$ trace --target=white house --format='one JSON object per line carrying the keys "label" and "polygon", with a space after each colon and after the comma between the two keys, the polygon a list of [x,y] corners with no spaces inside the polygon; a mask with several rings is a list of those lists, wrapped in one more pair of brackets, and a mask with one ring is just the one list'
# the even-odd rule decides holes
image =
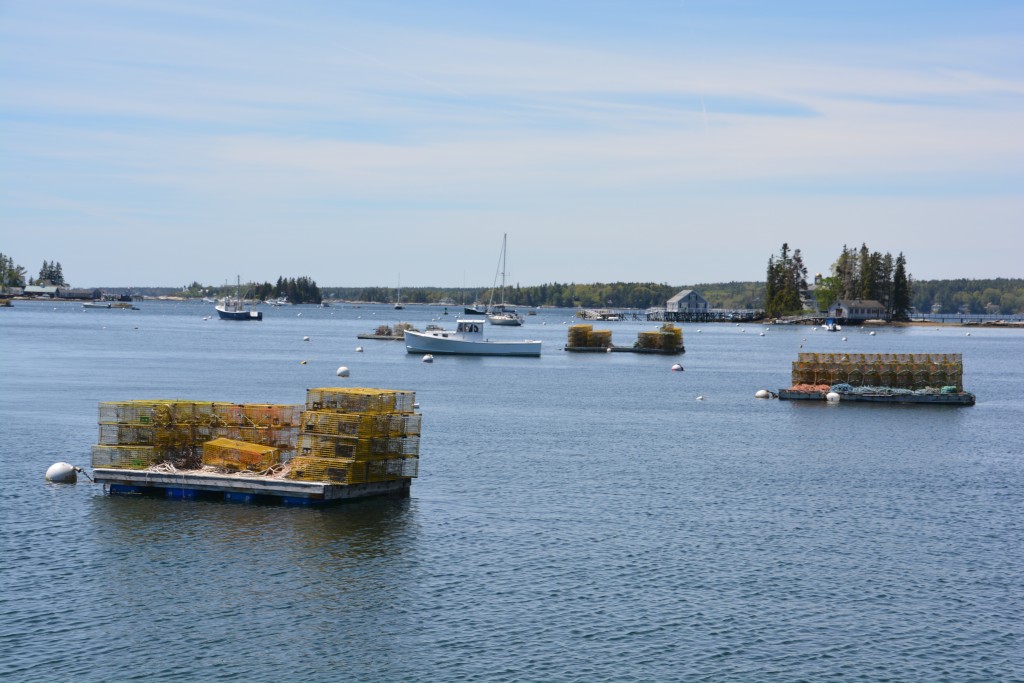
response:
{"label": "white house", "polygon": [[885,306],[874,300],[858,300],[839,300],[832,304],[828,311],[828,317],[847,322],[859,322],[867,320],[889,320],[890,318]]}
{"label": "white house", "polygon": [[708,302],[697,290],[688,289],[680,292],[669,299],[666,305],[666,311],[671,312],[691,312],[706,311],[710,308]]}

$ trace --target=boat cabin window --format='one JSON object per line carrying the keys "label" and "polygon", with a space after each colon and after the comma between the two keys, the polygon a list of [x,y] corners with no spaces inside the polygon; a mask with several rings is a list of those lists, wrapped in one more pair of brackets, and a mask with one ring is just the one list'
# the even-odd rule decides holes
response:
{"label": "boat cabin window", "polygon": [[458,327],[458,332],[469,333],[481,333],[481,323],[479,322],[465,321],[467,322],[459,322]]}

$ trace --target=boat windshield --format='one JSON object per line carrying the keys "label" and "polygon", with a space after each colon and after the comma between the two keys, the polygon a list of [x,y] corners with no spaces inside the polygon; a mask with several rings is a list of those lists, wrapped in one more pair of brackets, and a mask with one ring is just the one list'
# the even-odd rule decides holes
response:
{"label": "boat windshield", "polygon": [[460,321],[458,324],[457,331],[465,333],[481,333],[481,323],[474,321]]}

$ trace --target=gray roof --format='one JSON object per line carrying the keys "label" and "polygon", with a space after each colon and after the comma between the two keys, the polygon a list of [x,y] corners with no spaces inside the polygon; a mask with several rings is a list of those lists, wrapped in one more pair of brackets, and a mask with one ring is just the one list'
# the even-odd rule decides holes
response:
{"label": "gray roof", "polygon": [[694,293],[703,300],[703,298],[698,291],[691,289],[687,289],[681,291],[669,299],[667,303],[677,303],[688,296],[689,294]]}

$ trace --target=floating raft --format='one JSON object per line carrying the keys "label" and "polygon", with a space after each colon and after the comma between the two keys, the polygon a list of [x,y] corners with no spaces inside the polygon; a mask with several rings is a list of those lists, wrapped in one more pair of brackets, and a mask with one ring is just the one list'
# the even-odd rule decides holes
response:
{"label": "floating raft", "polygon": [[104,485],[111,494],[152,496],[186,500],[222,500],[230,502],[279,504],[302,506],[319,506],[373,497],[408,497],[411,489],[410,479],[353,484],[338,484],[253,476],[192,471],[167,472],[102,468],[93,470],[93,477],[96,482]]}
{"label": "floating raft", "polygon": [[778,398],[785,400],[827,400],[827,393],[836,393],[842,401],[896,404],[974,405],[977,397],[963,389],[963,363],[961,354],[903,354],[799,353],[797,361],[792,364],[791,387],[778,391]]}
{"label": "floating raft", "polygon": [[[965,405],[975,405],[976,401],[975,395],[969,392],[947,393],[910,393],[906,394],[838,392],[841,402],[865,402],[895,404]],[[825,401],[827,392],[823,391],[811,391],[788,389],[781,389],[778,393],[779,400],[808,400]]]}
{"label": "floating raft", "polygon": [[412,478],[417,477],[422,416],[415,412],[415,395],[412,391],[329,387],[307,389],[306,405],[252,404],[155,399],[100,403],[99,412],[99,443],[92,447],[93,478],[112,494],[141,494],[183,499],[197,498],[296,505],[318,505],[377,496],[408,496]]}
{"label": "floating raft", "polygon": [[393,327],[386,325],[380,325],[374,332],[370,333],[358,334],[356,338],[366,340],[375,340],[404,341],[404,332],[407,328],[416,331],[418,330],[409,323],[398,323]]}
{"label": "floating raft", "polygon": [[617,346],[613,345],[606,347],[588,347],[566,346],[564,350],[568,352],[579,353],[596,353],[623,352],[643,354],[676,355],[685,352],[684,347],[674,349],[642,348],[627,346]]}
{"label": "floating raft", "polygon": [[563,350],[569,352],[592,353],[624,352],[645,354],[674,355],[685,352],[681,328],[666,322],[658,331],[639,332],[636,344],[629,346],[617,346],[612,343],[612,334],[610,330],[594,330],[592,325],[586,324],[573,325],[569,328],[567,343]]}

